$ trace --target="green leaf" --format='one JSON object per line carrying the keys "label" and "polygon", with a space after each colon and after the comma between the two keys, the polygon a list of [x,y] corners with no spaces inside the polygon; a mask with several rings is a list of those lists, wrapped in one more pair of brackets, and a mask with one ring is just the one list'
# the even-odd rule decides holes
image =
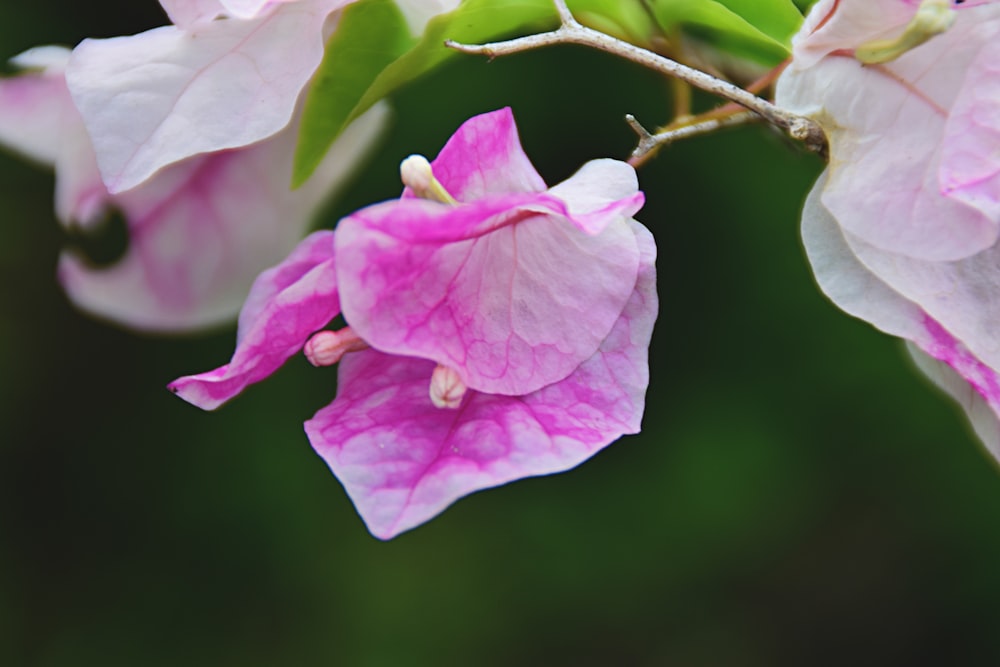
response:
{"label": "green leaf", "polygon": [[529,33],[552,28],[558,23],[551,0],[467,0],[453,12],[436,17],[429,22],[423,37],[417,45],[385,69],[377,78],[361,100],[354,115],[358,115],[377,101],[413,79],[452,58],[468,56],[443,46],[446,39],[473,44],[488,42],[516,33]]}
{"label": "green leaf", "polygon": [[716,0],[721,4],[745,20],[762,33],[780,42],[786,46],[790,46],[791,37],[795,34],[801,25],[803,19],[802,14],[792,0]]}
{"label": "green leaf", "polygon": [[[340,132],[355,118],[395,90],[454,57],[469,57],[443,46],[446,39],[473,44],[495,41],[516,34],[528,34],[554,28],[558,21],[551,0],[465,0],[455,11],[432,18],[419,41],[411,36],[401,15],[391,0],[361,0],[347,8],[307,96],[294,166],[293,186],[301,185],[311,174]],[[658,0],[654,7],[657,20],[667,27],[682,26],[706,29],[726,50],[769,64],[776,64],[787,56],[786,44],[802,19],[790,0]],[[654,31],[642,0],[570,0],[570,9],[589,25],[639,44],[646,43]]]}
{"label": "green leaf", "polygon": [[594,29],[644,47],[650,47],[650,39],[654,32],[655,27],[647,10],[644,6],[644,0],[569,0],[569,6],[576,19]]}
{"label": "green leaf", "polygon": [[315,169],[335,139],[349,122],[361,112],[356,109],[360,100],[378,74],[416,43],[400,11],[392,0],[362,0],[349,6],[341,17],[340,24],[326,48],[324,57],[307,94],[294,162],[293,187],[301,185]]}
{"label": "green leaf", "polygon": [[709,41],[720,49],[769,66],[777,65],[789,55],[791,38],[802,22],[802,16],[791,0],[657,0],[654,5],[654,13],[662,28],[670,35],[679,29],[688,31]]}
{"label": "green leaf", "polygon": [[[385,96],[433,68],[454,57],[468,57],[444,46],[445,39],[469,43],[494,41],[515,33],[524,34],[552,28],[558,23],[551,0],[466,0],[455,11],[437,16],[429,22],[421,39],[407,43],[402,34],[406,29],[396,7],[387,0],[363,0],[348,8],[321,64],[317,79],[309,93],[299,139],[293,176],[293,186],[298,186],[308,178],[332,143],[347,124]],[[612,6],[610,0],[602,0]]]}

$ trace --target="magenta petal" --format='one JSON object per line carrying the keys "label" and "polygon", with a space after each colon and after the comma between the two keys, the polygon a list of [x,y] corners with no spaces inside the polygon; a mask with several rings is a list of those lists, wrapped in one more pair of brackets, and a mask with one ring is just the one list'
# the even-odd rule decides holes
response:
{"label": "magenta petal", "polygon": [[975,432],[995,460],[1000,460],[1000,374],[973,354],[964,344],[953,336],[939,323],[926,314],[919,321],[921,329],[919,335],[907,342],[907,346],[918,368],[958,403],[964,410]]}
{"label": "magenta petal", "polygon": [[980,362],[959,346],[949,353],[947,347],[938,349],[939,358],[925,352],[913,343],[908,343],[908,348],[918,368],[957,402],[964,410],[976,434],[995,459],[1000,460],[1000,374]]}
{"label": "magenta petal", "polygon": [[[300,284],[316,267],[324,267],[324,273],[329,272],[333,257],[333,231],[321,230],[311,234],[301,241],[293,251],[281,263],[262,272],[253,283],[240,314],[237,338],[237,343],[241,342],[259,323],[270,317],[267,313],[272,304],[285,298],[283,294],[288,290],[301,289]],[[335,303],[329,307],[333,310],[339,312],[339,305]],[[324,284],[328,284],[328,279],[324,278]],[[334,291],[334,299],[338,298]]]}
{"label": "magenta petal", "polygon": [[373,205],[340,221],[335,242],[345,319],[364,340],[382,352],[427,358],[453,369],[468,387],[493,394],[522,395],[563,379],[593,353],[617,319],[634,286],[640,256],[627,219],[644,203],[632,166],[613,160],[594,160],[566,181],[547,190],[521,149],[510,108],[473,117],[456,131],[431,166],[436,179],[459,201],[454,206],[418,199],[408,189],[400,200]]}
{"label": "magenta petal", "polygon": [[449,193],[461,202],[471,202],[487,195],[516,193],[543,192],[546,185],[522,149],[511,109],[506,107],[496,111],[475,116],[464,122],[448,141],[431,164],[435,175]]}
{"label": "magenta petal", "polygon": [[241,313],[238,343],[230,363],[209,372],[180,378],[170,384],[169,388],[185,400],[204,409],[212,410],[239,393],[248,385],[266,378],[300,350],[310,335],[324,326],[339,313],[339,301],[332,252],[332,231],[319,231],[307,237],[285,261],[260,275],[251,289],[245,313]]}
{"label": "magenta petal", "polygon": [[490,198],[454,207],[409,198],[368,207],[342,220],[337,230],[336,249],[345,320],[372,346],[385,352],[427,358],[455,369],[469,387],[485,392],[513,395],[525,394],[562,379],[594,353],[619,316],[632,291],[640,259],[634,234],[626,219],[613,214],[598,235],[586,234],[563,215],[534,213],[542,209],[559,211],[564,205],[547,194]]}
{"label": "magenta petal", "polygon": [[632,222],[642,257],[638,277],[625,309],[597,353],[563,381],[525,396],[502,396],[470,392],[457,410],[434,408],[427,393],[434,363],[384,354],[373,350],[348,355],[341,363],[337,399],[305,424],[311,442],[344,486],[370,531],[385,540],[427,521],[463,495],[521,478],[564,471],[577,465],[619,437],[639,430],[648,378],[647,350],[657,310],[654,261],[656,251],[649,231]]}

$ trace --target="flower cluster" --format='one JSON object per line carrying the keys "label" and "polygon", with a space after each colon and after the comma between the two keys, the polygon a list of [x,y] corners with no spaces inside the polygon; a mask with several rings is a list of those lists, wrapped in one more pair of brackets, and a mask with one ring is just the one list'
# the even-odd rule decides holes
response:
{"label": "flower cluster", "polygon": [[822,124],[830,140],[830,164],[807,199],[803,219],[803,239],[821,289],[842,309],[908,341],[920,367],[964,404],[976,430],[994,455],[1000,458],[1000,342],[1000,245],[1000,100],[997,65],[1000,60],[1000,4],[985,1],[953,2],[938,0],[821,0],[813,9],[794,44],[794,60],[779,82],[776,101],[784,108],[810,116]]}
{"label": "flower cluster", "polygon": [[[92,232],[114,211],[125,217],[130,243],[120,262],[100,269],[68,250],[60,260],[59,275],[70,298],[82,309],[135,329],[178,332],[225,322],[239,311],[237,348],[229,365],[173,382],[171,390],[200,407],[214,409],[301,351],[316,366],[340,365],[337,397],[306,424],[307,437],[344,485],[373,534],[386,539],[427,520],[462,495],[519,478],[570,469],[623,434],[639,431],[648,377],[646,354],[657,309],[653,237],[630,217],[643,205],[633,168],[617,160],[592,160],[566,181],[549,189],[523,154],[509,108],[474,118],[460,128],[433,162],[414,155],[401,166],[405,189],[400,200],[371,206],[343,219],[336,229],[303,237],[315,211],[366,151],[383,126],[387,110],[379,103],[344,130],[304,186],[289,188],[305,92],[350,0],[160,0],[172,24],[132,36],[84,41],[74,49],[40,46],[12,60],[22,73],[0,80],[0,142],[56,170],[56,214],[63,224]],[[459,0],[398,0],[414,35],[435,14],[454,9]],[[325,330],[339,317],[347,327]]]}
{"label": "flower cluster", "polygon": [[[334,33],[367,10],[341,17],[353,0],[160,0],[173,24],[128,37],[85,41],[72,50],[44,46],[14,58],[23,73],[0,81],[0,142],[56,169],[56,214],[64,224],[92,230],[114,209],[124,214],[130,237],[126,255],[113,267],[97,270],[76,254],[64,253],[58,271],[68,293],[81,308],[138,329],[183,330],[224,322],[240,309],[236,348],[229,364],[170,384],[176,394],[203,409],[215,409],[301,352],[316,367],[338,366],[337,397],[304,425],[310,442],[342,483],[372,533],[385,540],[426,521],[466,494],[523,477],[567,470],[640,425],[648,381],[647,350],[657,310],[653,237],[632,217],[644,203],[632,166],[615,160],[593,160],[561,184],[548,188],[523,152],[510,109],[480,115],[462,124],[433,161],[414,155],[402,162],[403,195],[347,215],[335,228],[303,237],[314,212],[371,144],[385,122],[385,108],[377,104],[344,131],[302,188],[289,188],[306,91]],[[823,128],[831,161],[805,203],[802,236],[821,289],[843,309],[908,342],[919,367],[962,402],[987,447],[1000,454],[1000,151],[1000,2],[996,0],[818,0],[793,42],[793,59],[778,81],[775,106],[728,85],[709,86],[785,127]],[[435,14],[455,8],[459,0],[397,0],[414,34]],[[400,81],[428,55],[416,48],[381,71]],[[565,3],[555,3],[564,25],[552,34],[602,36],[569,20]],[[382,29],[380,13],[364,29]]]}
{"label": "flower cluster", "polygon": [[[632,167],[614,160],[593,160],[564,182],[548,189],[522,151],[509,108],[471,118],[451,138],[432,163],[414,155],[400,168],[406,188],[400,199],[371,206],[342,219],[335,230],[313,233],[285,261],[258,277],[240,315],[237,347],[230,363],[212,371],[175,380],[170,389],[193,404],[211,410],[270,373],[300,350],[318,367],[339,363],[337,397],[305,424],[310,442],[339,478],[373,535],[386,539],[428,520],[462,495],[524,477],[572,468],[623,434],[638,432],[648,380],[647,349],[657,311],[653,240],[648,231],[630,218],[643,203]],[[348,326],[335,331],[322,330],[339,314]]]}

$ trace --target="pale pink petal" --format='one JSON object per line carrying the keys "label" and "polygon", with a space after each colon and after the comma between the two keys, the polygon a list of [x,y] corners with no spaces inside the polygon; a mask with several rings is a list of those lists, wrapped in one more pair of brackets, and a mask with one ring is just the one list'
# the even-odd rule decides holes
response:
{"label": "pale pink petal", "polygon": [[184,28],[187,28],[196,24],[211,21],[225,13],[225,8],[220,0],[160,0],[161,5],[174,25]]}
{"label": "pale pink petal", "polygon": [[598,234],[610,223],[620,217],[629,218],[639,210],[644,202],[644,194],[638,191],[638,182],[634,167],[626,163],[611,159],[597,159],[585,163],[573,176],[549,189],[547,194],[561,200],[567,208],[569,219],[589,234]]}
{"label": "pale pink petal", "polygon": [[816,183],[805,203],[802,218],[802,233],[803,243],[819,287],[838,307],[855,317],[868,321],[884,332],[898,337],[913,339],[917,337],[920,330],[917,324],[923,316],[922,310],[890,287],[862,264],[848,244],[838,223],[820,201],[827,176],[826,171]]}
{"label": "pale pink petal", "polygon": [[421,35],[428,21],[436,15],[450,12],[458,6],[461,0],[395,0],[404,16],[411,31],[415,35]]}
{"label": "pale pink petal", "polygon": [[497,111],[481,114],[468,119],[451,137],[431,164],[434,174],[450,194],[461,202],[471,202],[489,195],[538,192],[546,190],[546,185],[531,163],[521,147],[512,111],[507,107]]}
{"label": "pale pink petal", "polygon": [[297,137],[297,126],[249,148],[203,156],[169,167],[147,183],[116,197],[112,203],[122,210],[129,228],[129,248],[121,261],[107,268],[91,268],[75,255],[65,253],[60,262],[60,279],[75,304],[91,313],[140,330],[182,331],[222,324],[236,315],[250,285],[261,270],[280,261],[304,235],[318,208],[351,171],[383,126],[386,108],[377,107],[346,129],[307,184],[293,191],[289,188],[292,160]]}
{"label": "pale pink petal", "polygon": [[163,167],[196,154],[244,146],[271,136],[287,126],[293,115],[299,95],[322,59],[324,47],[324,19],[347,0],[317,0],[286,4],[254,21],[222,20],[199,24],[186,31],[170,25],[130,37],[84,41],[75,49],[67,69],[68,84],[94,144],[102,174],[112,194],[137,186]]}
{"label": "pale pink petal", "polygon": [[[844,245],[841,255],[847,258],[834,261],[828,270],[821,270],[819,257],[812,249],[817,245],[806,238],[806,246],[815,270],[825,291],[845,310],[863,319],[875,322],[879,311],[890,312],[893,308],[884,308],[879,297],[883,289],[904,300],[942,325],[958,339],[978,358],[991,367],[1000,369],[1000,338],[997,333],[1000,316],[1000,244],[962,260],[951,262],[933,262],[918,260],[882,250],[839,228],[826,236]],[[807,202],[803,216],[804,235],[808,233],[817,215],[826,222],[831,215],[818,201],[828,178],[825,173],[814,188]],[[859,271],[846,268],[855,263],[873,282],[873,286],[857,286],[851,299],[838,298],[831,294],[831,286],[848,284]],[[895,335],[913,339],[913,334],[884,327],[884,317],[877,326]],[[871,310],[862,312],[857,309],[866,303]]]}
{"label": "pale pink petal", "polygon": [[777,99],[780,106],[817,119],[829,133],[831,158],[829,181],[823,195],[823,203],[847,231],[873,245],[900,254],[927,260],[946,261],[966,257],[994,244],[1000,221],[955,199],[943,196],[940,185],[941,151],[948,111],[958,98],[964,72],[975,59],[991,26],[980,19],[1000,12],[1000,5],[962,13],[950,30],[888,64],[865,66],[849,56],[830,56],[809,69],[789,69],[779,81]]}
{"label": "pale pink petal", "polygon": [[828,297],[849,314],[869,322],[881,330],[907,340],[919,367],[956,399],[966,411],[975,429],[995,458],[1000,459],[1000,375],[956,337],[922,307],[884,282],[856,257],[852,242],[842,234],[836,221],[822,205],[817,194],[822,184],[822,179],[807,200],[803,216],[803,241],[818,283]]}
{"label": "pale pink petal", "polygon": [[160,0],[172,23],[180,27],[188,28],[196,24],[211,21],[221,16],[244,20],[257,18],[266,10],[280,4],[292,2],[309,2],[313,0]]}
{"label": "pale pink petal", "polygon": [[0,144],[56,169],[56,189],[55,206],[57,218],[66,226],[74,225],[86,228],[101,220],[105,213],[108,195],[100,176],[88,137],[66,86],[63,71],[70,52],[62,47],[38,47],[13,58],[12,64],[32,70],[0,81]]}
{"label": "pale pink petal", "polygon": [[[317,1],[315,0],[220,0],[226,12],[229,16],[241,19],[250,19],[255,18],[263,13],[267,9],[281,4],[298,2],[304,4]],[[340,4],[347,4],[352,0],[348,0]]]}
{"label": "pale pink petal", "polygon": [[811,9],[798,33],[793,39],[793,68],[811,67],[824,57],[837,50],[852,50],[870,41],[897,36],[915,15],[918,3],[905,0],[820,0]]}
{"label": "pale pink petal", "polygon": [[56,163],[55,208],[57,217],[64,225],[89,230],[99,225],[106,217],[113,198],[108,192],[102,180],[91,144],[78,114],[67,118],[61,129],[63,141]]}
{"label": "pale pink petal", "polygon": [[960,261],[950,262],[926,262],[887,253],[848,234],[846,238],[851,250],[865,267],[895,291],[918,306],[936,321],[940,322],[978,357],[994,368],[1000,368],[1000,338],[997,334],[1000,317],[1000,245]]}
{"label": "pale pink petal", "polygon": [[994,221],[1000,220],[1000,104],[1000,20],[994,20],[990,27],[994,30],[966,71],[964,82],[946,123],[940,177],[944,193],[977,209]]}
{"label": "pale pink petal", "polygon": [[[345,319],[372,346],[385,352],[427,358],[455,369],[468,387],[490,393],[521,395],[562,379],[594,353],[619,316],[632,291],[640,257],[634,235],[624,217],[614,210],[598,235],[584,233],[565,216],[562,201],[544,194],[500,196],[454,207],[410,198],[365,208],[339,222],[336,240]],[[536,212],[547,207],[549,214]]]}
{"label": "pale pink petal", "polygon": [[0,79],[0,144],[44,165],[51,166],[55,164],[63,139],[63,128],[68,118],[72,119],[77,114],[65,86],[63,69],[69,57],[69,51],[61,47],[41,47],[23,53],[10,61],[16,67],[32,70],[13,76]]}
{"label": "pale pink petal", "polygon": [[[793,57],[792,68],[804,68],[813,66],[821,59],[837,51],[850,51],[876,40],[891,39],[901,34],[909,22],[913,19],[922,0],[819,0],[811,9],[798,33],[793,39]],[[981,5],[992,4],[997,0],[952,0],[952,7],[962,10]]]}
{"label": "pale pink petal", "polygon": [[261,274],[253,286],[248,301],[249,311],[241,315],[239,341],[230,363],[206,373],[179,378],[168,386],[171,390],[185,400],[206,410],[214,409],[238,394],[247,386],[268,377],[293,355],[300,351],[310,335],[324,326],[339,313],[339,300],[332,254],[332,232],[322,231],[309,236],[279,265]]}
{"label": "pale pink petal", "polygon": [[574,467],[622,435],[639,431],[648,377],[647,350],[657,309],[654,262],[655,248],[650,233],[636,223],[631,223],[642,257],[634,290],[623,312],[597,353],[566,379],[527,396],[498,396],[469,391],[459,409],[434,408],[427,393],[434,362],[387,355],[373,350],[348,355],[341,361],[337,399],[305,424],[311,442],[341,481],[372,534],[386,540],[433,517],[463,495],[525,477],[559,472]]}

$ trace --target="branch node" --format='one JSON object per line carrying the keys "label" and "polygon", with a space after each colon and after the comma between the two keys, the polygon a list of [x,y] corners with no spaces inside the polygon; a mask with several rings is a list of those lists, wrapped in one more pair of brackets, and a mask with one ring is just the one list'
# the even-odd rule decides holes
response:
{"label": "branch node", "polygon": [[631,114],[626,114],[625,117],[626,122],[637,135],[641,141],[652,137],[652,134]]}
{"label": "branch node", "polygon": [[563,26],[571,26],[577,23],[564,0],[554,0],[554,5]]}

